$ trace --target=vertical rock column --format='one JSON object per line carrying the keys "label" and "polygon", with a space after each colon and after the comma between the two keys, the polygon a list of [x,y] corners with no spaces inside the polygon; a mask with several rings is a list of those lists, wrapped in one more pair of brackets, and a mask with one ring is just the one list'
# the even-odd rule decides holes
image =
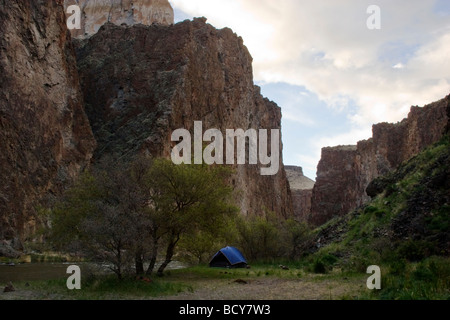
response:
{"label": "vertical rock column", "polygon": [[75,57],[70,36],[67,30],[63,6],[55,1],[43,1],[1,0],[0,8],[0,145],[0,239],[25,238],[34,231],[36,224],[35,212],[38,205],[47,195],[57,193],[63,184],[78,174],[80,170],[89,163],[95,145],[95,141],[87,118],[84,112],[83,98],[80,89]]}

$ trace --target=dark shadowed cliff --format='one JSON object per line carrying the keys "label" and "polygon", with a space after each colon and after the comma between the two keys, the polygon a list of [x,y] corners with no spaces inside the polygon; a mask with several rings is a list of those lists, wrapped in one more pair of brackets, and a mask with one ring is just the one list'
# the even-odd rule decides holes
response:
{"label": "dark shadowed cliff", "polygon": [[92,155],[95,143],[88,120],[84,112],[83,98],[80,89],[75,56],[70,36],[67,31],[63,6],[55,1],[43,1],[1,0],[0,6],[0,133],[0,240],[4,239],[8,241],[20,237],[25,237],[35,231],[36,221],[35,215],[36,207],[47,195],[57,193],[61,186],[77,175],[80,170],[88,164]]}

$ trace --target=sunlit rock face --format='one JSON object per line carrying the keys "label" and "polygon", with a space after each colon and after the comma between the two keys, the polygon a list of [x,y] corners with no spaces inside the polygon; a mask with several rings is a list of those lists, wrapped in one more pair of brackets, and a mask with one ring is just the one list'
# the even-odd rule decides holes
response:
{"label": "sunlit rock face", "polygon": [[[202,121],[204,131],[210,129],[219,129],[224,135],[227,129],[252,129],[281,130],[281,108],[261,95],[260,88],[254,85],[251,55],[240,38],[229,28],[219,30],[206,23],[206,18],[198,18],[191,21],[187,20],[172,26],[154,25],[150,26],[138,25],[127,27],[107,23],[94,35],[88,39],[75,40],[80,80],[84,95],[86,111],[98,144],[94,157],[96,160],[108,156],[131,157],[138,152],[169,159],[174,144],[170,137],[175,130],[182,128],[193,133],[195,121]],[[262,164],[234,165],[230,185],[234,190],[234,199],[242,214],[248,216],[263,216],[271,212],[281,219],[293,217],[291,195],[282,160],[282,142],[280,137],[278,143],[273,145],[269,142],[267,154],[279,153],[279,171],[275,175],[261,176]]]}
{"label": "sunlit rock face", "polygon": [[[174,23],[174,12],[168,0],[65,0],[64,3],[66,11],[69,6],[74,5],[78,5],[81,10],[81,29],[75,29],[71,31],[74,38],[85,38],[97,33],[101,26],[108,22],[118,25],[127,25],[131,26],[136,24],[151,25],[154,23],[165,25],[169,25]],[[71,12],[66,14],[70,16]]]}

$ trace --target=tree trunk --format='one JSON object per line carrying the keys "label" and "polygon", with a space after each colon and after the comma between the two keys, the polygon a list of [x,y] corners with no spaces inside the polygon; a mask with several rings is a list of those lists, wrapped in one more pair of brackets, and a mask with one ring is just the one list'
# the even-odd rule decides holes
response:
{"label": "tree trunk", "polygon": [[120,251],[121,246],[119,245],[117,249],[117,273],[116,271],[119,280],[121,281],[122,279],[122,262],[121,249]]}
{"label": "tree trunk", "polygon": [[156,263],[158,251],[158,239],[155,238],[153,241],[152,249],[152,253],[149,266],[146,272],[146,275],[150,276],[152,274]]}
{"label": "tree trunk", "polygon": [[144,267],[143,250],[142,246],[138,246],[136,249],[135,258],[135,263],[136,273],[138,276],[144,274]]}
{"label": "tree trunk", "polygon": [[162,275],[165,269],[172,260],[172,258],[174,254],[176,245],[178,242],[180,238],[180,237],[178,234],[177,236],[173,236],[167,248],[165,260],[164,261],[157,271],[158,275]]}

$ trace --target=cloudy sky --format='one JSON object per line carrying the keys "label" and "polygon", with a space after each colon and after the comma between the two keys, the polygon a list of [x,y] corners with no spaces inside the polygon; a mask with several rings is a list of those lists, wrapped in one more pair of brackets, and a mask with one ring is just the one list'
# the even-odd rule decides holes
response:
{"label": "cloudy sky", "polygon": [[[302,166],[307,176],[314,178],[322,147],[356,143],[371,136],[372,124],[380,122],[397,122],[407,116],[411,105],[423,105],[441,99],[450,93],[450,0],[443,0],[169,0],[175,9],[176,21],[203,16],[207,17],[209,23],[218,28],[229,27],[242,37],[254,59],[254,72],[255,82],[262,87],[262,93],[281,107],[283,112],[283,126],[284,160],[285,164]],[[367,11],[370,5],[377,5],[381,11],[381,29],[369,30],[366,21],[372,17]]]}

